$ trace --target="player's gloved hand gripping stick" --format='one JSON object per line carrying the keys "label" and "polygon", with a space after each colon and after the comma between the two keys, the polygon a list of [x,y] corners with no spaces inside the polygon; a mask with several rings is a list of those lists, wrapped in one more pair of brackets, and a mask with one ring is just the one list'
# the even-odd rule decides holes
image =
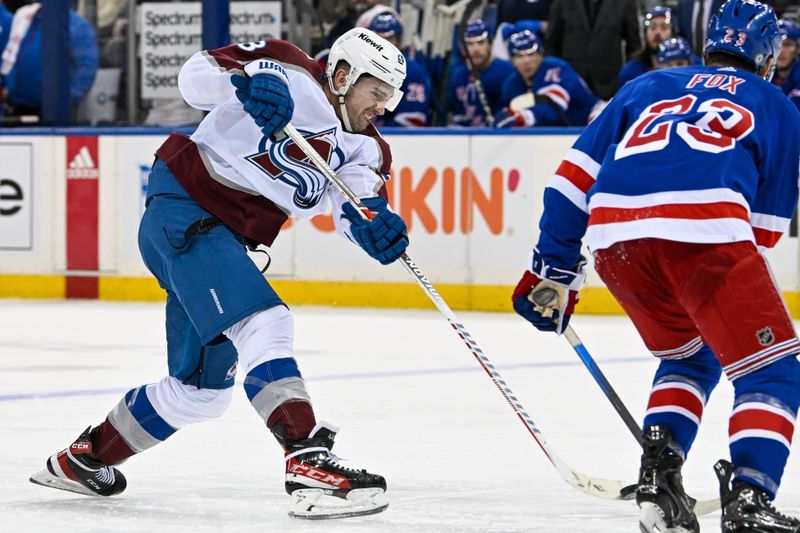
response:
{"label": "player's gloved hand gripping stick", "polygon": [[[404,251],[400,256],[401,262],[437,308],[442,313],[504,397],[528,431],[564,480],[582,492],[605,499],[623,499],[622,490],[624,485],[621,481],[596,478],[588,476],[573,469],[557,456],[541,432],[508,385],[466,329],[458,320],[453,312],[409,256]],[[336,174],[324,160],[291,124],[287,124],[284,131],[310,159],[313,163],[347,199],[366,221],[373,216],[368,206],[363,203]]]}
{"label": "player's gloved hand gripping stick", "polygon": [[392,263],[404,253],[409,243],[406,224],[401,217],[389,209],[387,201],[381,197],[362,199],[363,204],[367,208],[366,219],[362,217],[362,212],[358,210],[349,203],[343,206],[344,217],[351,223],[350,231],[357,243],[373,258],[385,265]]}
{"label": "player's gloved hand gripping stick", "polygon": [[236,89],[235,94],[238,100],[243,104],[243,108],[254,120],[264,134],[269,137],[283,129],[293,115],[294,104],[288,86],[288,78],[285,71],[281,65],[268,59],[251,61],[244,68],[246,76],[236,74],[231,77],[231,82]]}

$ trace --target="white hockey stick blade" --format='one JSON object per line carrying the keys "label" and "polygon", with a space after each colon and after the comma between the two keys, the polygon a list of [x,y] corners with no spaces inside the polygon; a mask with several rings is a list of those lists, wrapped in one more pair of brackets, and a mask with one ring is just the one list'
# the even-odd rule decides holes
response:
{"label": "white hockey stick blade", "polygon": [[710,499],[709,500],[697,501],[694,507],[695,515],[700,516],[710,514],[720,510],[721,508],[720,500],[718,498]]}
{"label": "white hockey stick blade", "polygon": [[575,488],[589,495],[603,499],[610,500],[622,500],[631,498],[622,492],[624,486],[621,481],[608,479],[594,478],[574,470],[565,463],[549,449],[549,447],[546,443],[542,448],[562,478]]}
{"label": "white hockey stick blade", "polygon": [[385,492],[377,487],[367,489],[357,489],[350,491],[345,499],[328,494],[322,489],[300,489],[293,492],[290,497],[291,498],[289,516],[300,519],[315,520],[335,519],[362,516],[380,513],[388,508],[389,502]]}
{"label": "white hockey stick blade", "polygon": [[535,103],[535,99],[533,93],[527,92],[513,98],[510,102],[508,107],[513,111],[519,111],[533,107]]}
{"label": "white hockey stick blade", "polygon": [[100,496],[79,483],[63,479],[52,474],[45,468],[30,477],[29,481],[35,484],[47,487],[90,496]]}
{"label": "white hockey stick blade", "polygon": [[[634,484],[624,485],[621,481],[608,479],[594,478],[573,470],[549,449],[547,455],[563,479],[575,488],[591,496],[609,500],[635,500],[636,493]],[[694,510],[697,516],[707,515],[720,510],[720,502],[718,498],[704,500],[699,500],[695,503]]]}

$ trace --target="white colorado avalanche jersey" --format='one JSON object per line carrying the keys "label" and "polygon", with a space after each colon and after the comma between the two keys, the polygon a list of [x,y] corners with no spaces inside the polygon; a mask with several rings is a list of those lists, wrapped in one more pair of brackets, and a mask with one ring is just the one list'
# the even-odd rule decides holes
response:
{"label": "white colorado avalanche jersey", "polygon": [[288,216],[310,217],[326,212],[331,201],[338,228],[340,208],[345,200],[293,141],[282,134],[277,140],[266,137],[236,96],[230,77],[235,74],[243,75],[246,64],[262,59],[277,62],[285,71],[294,105],[292,123],[357,195],[362,198],[377,196],[387,179],[391,158],[388,146],[371,126],[364,134],[355,134],[344,131],[334,109],[323,92],[324,75],[319,65],[291,44],[284,41],[270,40],[257,43],[240,44],[194,54],[181,69],[178,80],[180,93],[190,106],[209,112],[191,137],[211,178],[231,189],[266,197]]}

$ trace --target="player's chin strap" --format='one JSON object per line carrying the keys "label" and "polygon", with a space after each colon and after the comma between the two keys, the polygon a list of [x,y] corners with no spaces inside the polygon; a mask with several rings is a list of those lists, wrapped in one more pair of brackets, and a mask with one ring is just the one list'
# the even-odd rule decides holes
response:
{"label": "player's chin strap", "polygon": [[343,87],[339,89],[335,89],[332,77],[328,77],[328,85],[331,92],[337,96],[340,109],[340,115],[343,125],[348,132],[353,133],[346,107],[345,96],[352,84],[347,84]]}
{"label": "player's chin strap", "polygon": [[346,107],[345,100],[345,94],[340,92],[337,96],[340,108],[341,119],[346,130],[349,132],[353,133]]}

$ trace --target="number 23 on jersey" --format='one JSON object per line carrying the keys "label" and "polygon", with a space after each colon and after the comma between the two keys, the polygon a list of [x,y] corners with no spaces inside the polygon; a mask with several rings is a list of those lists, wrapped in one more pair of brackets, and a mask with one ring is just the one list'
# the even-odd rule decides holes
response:
{"label": "number 23 on jersey", "polygon": [[[719,153],[732,149],[737,141],[743,138],[753,130],[755,123],[753,112],[725,98],[715,98],[699,102],[695,95],[686,95],[680,98],[655,102],[646,108],[628,130],[616,149],[615,156],[617,160],[633,155],[665,149],[673,139],[673,129],[677,132],[678,137],[693,149],[711,153]],[[693,121],[681,121],[680,116],[694,111],[703,114]]]}

